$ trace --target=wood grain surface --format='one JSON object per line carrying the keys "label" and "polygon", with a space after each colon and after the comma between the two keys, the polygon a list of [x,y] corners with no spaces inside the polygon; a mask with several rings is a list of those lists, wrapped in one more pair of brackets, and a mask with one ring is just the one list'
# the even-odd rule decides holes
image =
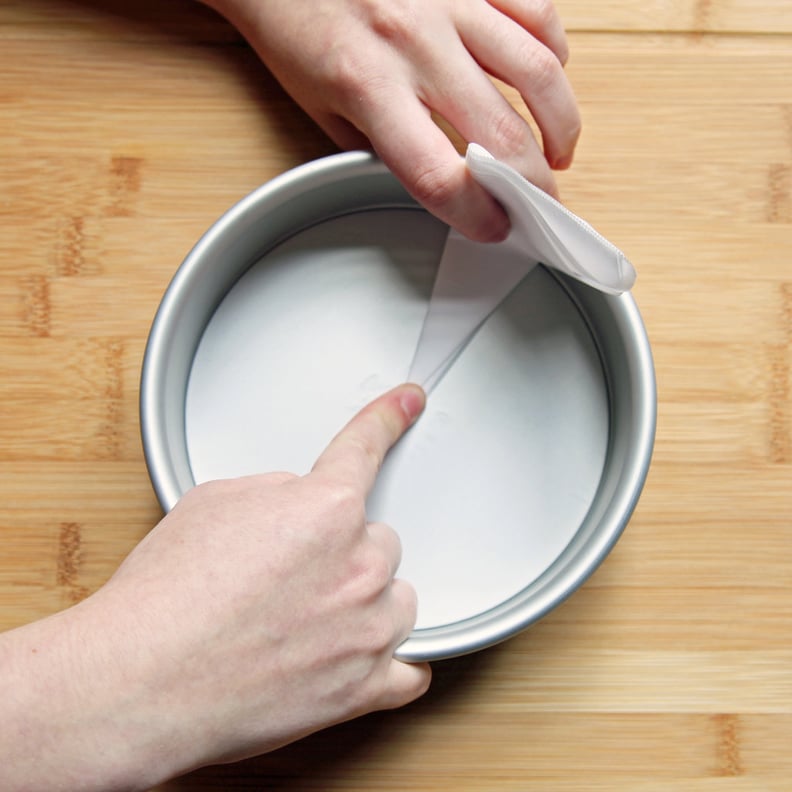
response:
{"label": "wood grain surface", "polygon": [[[436,665],[433,690],[413,706],[342,725],[257,760],[197,772],[162,786],[161,790],[599,790],[728,792],[792,790],[792,82],[792,5],[786,0],[601,0],[558,0],[573,51],[568,71],[581,105],[585,124],[575,166],[559,178],[564,200],[630,255],[640,271],[635,293],[653,343],[659,388],[659,418],[655,457],[645,492],[622,541],[586,586],[538,625],[496,649]],[[68,606],[98,587],[161,515],[140,452],[137,405],[139,369],[150,322],[172,274],[199,235],[231,204],[279,172],[335,149],[285,95],[231,27],[195,3],[1,0],[0,22],[0,628],[9,628]]]}

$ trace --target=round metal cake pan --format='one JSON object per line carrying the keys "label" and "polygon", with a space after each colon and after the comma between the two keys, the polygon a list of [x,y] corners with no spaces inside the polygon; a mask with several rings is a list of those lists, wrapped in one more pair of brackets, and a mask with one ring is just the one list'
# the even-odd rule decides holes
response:
{"label": "round metal cake pan", "polygon": [[[150,478],[163,509],[169,511],[184,493],[196,484],[187,427],[186,410],[188,390],[201,343],[221,306],[234,289],[270,253],[328,223],[370,225],[375,212],[408,212],[427,228],[434,245],[441,237],[431,228],[436,221],[423,211],[381,162],[365,152],[353,152],[326,157],[289,171],[253,192],[220,218],[197,243],[176,273],[161,302],[150,333],[143,365],[140,401],[141,433]],[[595,434],[602,435],[602,464],[580,520],[564,528],[563,545],[539,571],[533,570],[518,589],[476,612],[419,625],[396,653],[406,661],[442,659],[476,651],[508,639],[538,620],[576,591],[603,561],[626,527],[643,489],[652,454],[656,417],[656,390],[651,350],[640,314],[632,295],[610,296],[546,269],[538,285],[559,291],[590,334],[591,346],[602,376],[605,417]],[[559,426],[534,422],[549,447]],[[218,470],[236,476],[235,461],[218,456]],[[454,553],[441,553],[436,567],[453,565]],[[585,390],[570,397],[582,403],[587,399]],[[567,494],[556,484],[553,497],[564,498]],[[467,580],[465,589],[476,589],[477,580]],[[450,591],[448,603],[462,592]],[[489,569],[487,575],[497,577],[498,569]],[[532,481],[519,484],[528,492]],[[266,370],[258,379],[266,383]],[[464,544],[464,532],[456,544]]]}

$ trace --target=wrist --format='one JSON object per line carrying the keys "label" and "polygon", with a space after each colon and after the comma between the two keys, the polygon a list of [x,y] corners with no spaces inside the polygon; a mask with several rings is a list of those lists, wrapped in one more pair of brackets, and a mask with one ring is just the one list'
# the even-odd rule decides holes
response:
{"label": "wrist", "polygon": [[146,665],[125,639],[123,626],[115,617],[124,611],[111,609],[100,593],[70,609],[0,636],[0,698],[4,703],[4,716],[0,726],[0,755],[5,756],[0,772],[0,788],[11,791],[103,790],[145,790],[175,773],[178,764],[165,748],[160,721],[155,717],[146,693],[152,688],[146,677]]}

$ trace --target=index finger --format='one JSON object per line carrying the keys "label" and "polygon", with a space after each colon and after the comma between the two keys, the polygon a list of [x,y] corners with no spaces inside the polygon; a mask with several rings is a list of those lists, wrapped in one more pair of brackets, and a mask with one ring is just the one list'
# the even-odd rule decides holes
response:
{"label": "index finger", "polygon": [[320,456],[313,467],[313,472],[324,472],[345,483],[360,488],[366,495],[373,486],[380,468],[388,451],[414,422],[425,406],[426,395],[420,386],[409,383],[392,389],[361,409],[335,437]]}
{"label": "index finger", "polygon": [[[382,160],[413,196],[434,215],[473,240],[482,242],[501,241],[507,236],[510,224],[507,215],[490,194],[473,179],[462,158],[445,132],[433,121],[428,110],[415,95],[405,91],[387,106],[373,107],[365,128],[372,145]],[[389,108],[398,107],[399,111],[395,114]]]}

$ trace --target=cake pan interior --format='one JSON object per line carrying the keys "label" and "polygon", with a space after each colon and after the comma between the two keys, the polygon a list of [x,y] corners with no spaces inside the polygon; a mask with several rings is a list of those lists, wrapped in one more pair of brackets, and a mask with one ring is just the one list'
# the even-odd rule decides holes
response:
{"label": "cake pan interior", "polygon": [[[526,627],[568,596],[594,571],[623,531],[643,486],[654,436],[654,381],[649,347],[637,307],[630,296],[611,297],[537,267],[489,320],[431,395],[425,415],[389,456],[368,506],[370,519],[386,520],[399,531],[405,548],[401,574],[415,584],[419,594],[419,624],[397,654],[407,660],[446,658],[492,645]],[[183,492],[202,480],[277,469],[305,473],[331,436],[365,402],[406,378],[447,229],[417,206],[380,162],[365,154],[346,154],[309,164],[272,181],[237,205],[204,236],[178,271],[158,311],[147,349],[141,392],[141,426],[149,471],[163,508],[170,510]]]}

